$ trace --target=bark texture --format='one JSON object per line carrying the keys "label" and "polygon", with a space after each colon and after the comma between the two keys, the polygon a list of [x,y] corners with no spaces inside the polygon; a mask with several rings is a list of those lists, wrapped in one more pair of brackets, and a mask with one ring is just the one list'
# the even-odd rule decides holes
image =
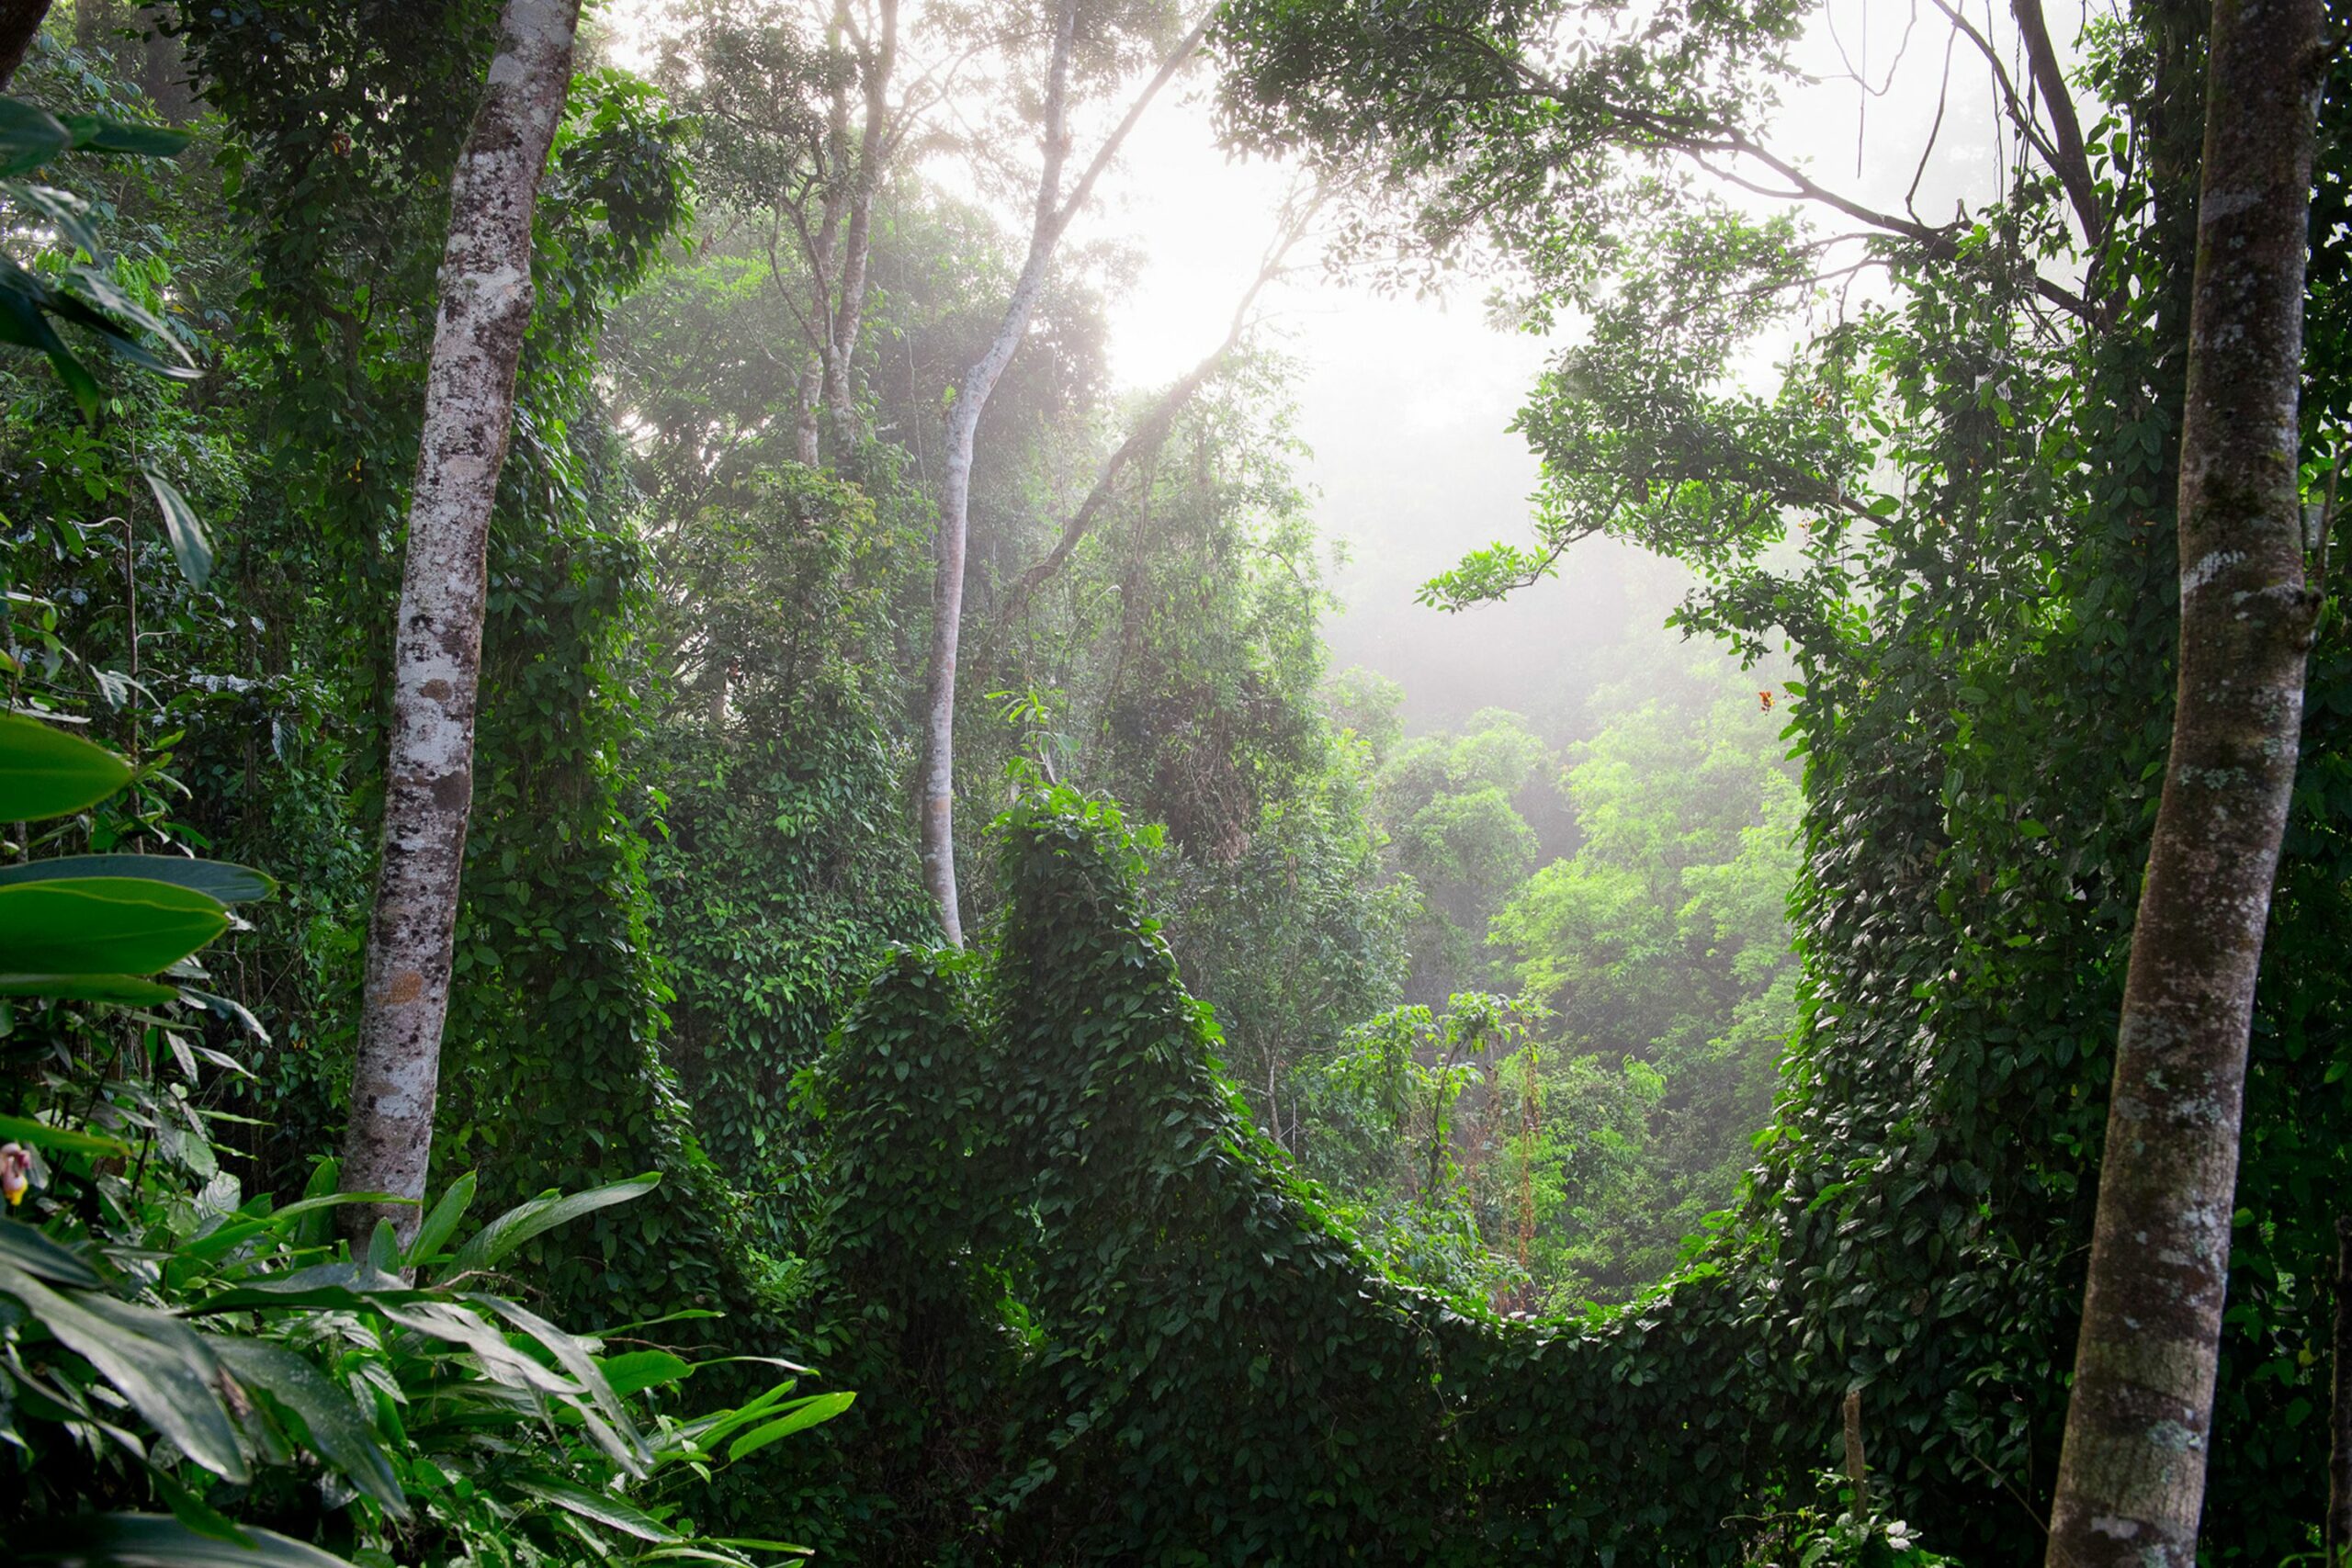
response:
{"label": "bark texture", "polygon": [[[420,1199],[425,1188],[452,961],[452,939],[470,805],[489,523],[511,432],[518,361],[532,311],[532,221],[537,193],[571,78],[580,0],[507,0],[485,90],[455,174],[393,653],[393,719],[388,764],[381,869],[369,933],[358,1048],[341,1176],[344,1190]],[[420,1222],[414,1206],[382,1208],[406,1240]],[[356,1205],[343,1211],[357,1229],[371,1228],[380,1212]]]}
{"label": "bark texture", "polygon": [[996,333],[981,356],[966,371],[950,409],[936,551],[933,621],[926,674],[924,750],[919,776],[918,812],[923,883],[938,908],[946,941],[963,946],[954,844],[954,735],[971,476],[978,423],[987,400],[1019,346],[1062,234],[1150,102],[1198,49],[1214,13],[1204,14],[1137,96],[1065,197],[1061,183],[1069,150],[1068,96],[1078,13],[1077,0],[1059,0],[1044,102],[1043,156],[1028,250]]}
{"label": "bark texture", "polygon": [[2305,664],[2317,603],[2305,582],[2296,469],[2305,247],[2322,54],[2321,0],[2222,0],[2214,6],[2180,477],[2180,643],[2174,735],[2126,977],[2085,1304],[2046,1559],[2057,1568],[2190,1568],[2195,1559],[2229,1258],[2247,1045],[2258,965],[2298,753]]}
{"label": "bark texture", "polygon": [[0,0],[0,91],[5,91],[30,50],[51,6],[52,0]]}

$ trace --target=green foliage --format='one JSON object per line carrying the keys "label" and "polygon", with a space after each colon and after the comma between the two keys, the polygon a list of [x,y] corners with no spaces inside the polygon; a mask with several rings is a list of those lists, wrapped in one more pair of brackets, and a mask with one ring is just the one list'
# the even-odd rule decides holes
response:
{"label": "green foliage", "polygon": [[1641,1313],[1589,1326],[1517,1326],[1394,1280],[1252,1120],[1214,1065],[1215,1023],[1184,992],[1136,882],[1145,866],[1112,807],[1064,790],[1026,795],[1002,822],[1006,914],[991,959],[905,953],[875,983],[819,1075],[832,1206],[813,1257],[839,1347],[829,1358],[864,1388],[891,1390],[871,1424],[853,1414],[833,1428],[877,1518],[873,1560],[1243,1562],[1370,1557],[1420,1562],[1737,1561],[1721,1516],[1756,1457],[1724,1412],[1726,1391],[1751,1373],[1731,1335],[1701,1328],[1739,1312],[1718,1280],[1693,1276]]}
{"label": "green foliage", "polygon": [[1702,665],[1683,688],[1620,707],[1594,737],[1573,747],[1564,784],[1580,840],[1574,854],[1542,868],[1518,889],[1493,920],[1492,940],[1509,953],[1512,980],[1557,1013],[1544,1043],[1573,1081],[1546,1081],[1537,1111],[1537,1157],[1548,1180],[1537,1208],[1538,1280],[1562,1308],[1591,1294],[1616,1300],[1667,1276],[1708,1214],[1731,1206],[1752,1157],[1751,1140],[1770,1123],[1783,1049],[1796,1021],[1796,966],[1785,909],[1797,868],[1798,790],[1780,755],[1779,725],[1752,695],[1718,695],[1730,679]]}
{"label": "green foliage", "polygon": [[[110,276],[87,201],[70,191],[19,179],[73,151],[172,157],[186,146],[186,135],[167,128],[125,122],[88,113],[56,114],[16,98],[0,98],[0,198],[10,207],[15,228],[29,227],[26,218],[54,230],[62,256],[52,268],[29,270],[11,257],[0,257],[0,342],[40,351],[71,391],[85,421],[95,424],[105,408],[101,384],[59,334],[51,320],[88,332],[109,355],[157,374],[193,379],[198,371],[165,322]],[[147,345],[163,344],[165,358]],[[177,495],[164,483],[158,494]],[[189,573],[200,585],[203,570]]]}
{"label": "green foliage", "polygon": [[[669,1466],[707,1473],[723,1436],[762,1421],[727,1448],[729,1461],[847,1407],[842,1394],[783,1403],[789,1382],[746,1407],[688,1422],[660,1412],[650,1439],[604,1373],[598,1341],[575,1339],[517,1303],[473,1287],[531,1236],[650,1190],[654,1177],[519,1205],[447,1252],[474,1190],[470,1173],[452,1187],[405,1255],[383,1224],[362,1260],[321,1245],[326,1209],[382,1195],[338,1195],[323,1165],[302,1200],[279,1208],[226,1174],[189,1090],[199,1086],[197,1054],[169,1014],[132,1013],[140,1051],[122,1051],[106,1022],[51,1006],[29,1016],[0,1009],[0,1049],[9,1066],[51,1057],[27,1115],[1,1116],[0,1184],[14,1210],[38,1178],[42,1227],[0,1220],[0,1439],[15,1455],[0,1491],[12,1519],[11,1559],[130,1564],[162,1560],[342,1563],[257,1521],[345,1545],[362,1560],[571,1562],[580,1544],[602,1561],[651,1548],[749,1568],[747,1560],[619,1495]],[[123,998],[123,976],[179,965],[227,924],[210,894],[116,871],[101,874],[25,876],[0,889],[0,920],[14,956],[42,973],[8,977],[12,992],[141,1002],[208,999],[164,986]],[[91,806],[129,780],[131,771],[97,746],[9,715],[0,724],[0,813],[61,812]],[[677,1381],[694,1369],[676,1356],[651,1369],[639,1357],[631,1392]],[[152,1053],[168,1045],[184,1081],[166,1085]],[[255,874],[215,866],[211,876],[268,888]],[[172,1518],[121,1512],[134,1502],[161,1502]]]}
{"label": "green foliage", "polygon": [[[1268,1],[1228,10],[1229,114],[1253,138],[1382,163],[1408,220],[1442,245],[1476,234],[1526,266],[1512,304],[1536,321],[1578,316],[1591,327],[1550,369],[1520,422],[1547,466],[1535,542],[1476,557],[1431,595],[1452,603],[1509,588],[1596,531],[1678,555],[1701,575],[1679,618],[1752,657],[1790,646],[1790,738],[1804,761],[1804,874],[1791,915],[1804,964],[1787,1087],[1743,1207],[1692,1265],[1743,1302],[1736,1325],[1714,1320],[1681,1282],[1642,1312],[1663,1333],[1725,1334],[1752,1360],[1734,1421],[1771,1438],[1773,1485],[1802,1490],[1845,1388],[1862,1383],[1882,1420],[1870,1448],[1896,1508],[1969,1562],[2032,1555],[2056,1453],[2125,953],[2169,722],[2177,571],[2171,519],[2201,108],[2202,18],[2194,7],[2142,6],[2092,25],[2083,47],[2092,175],[2110,221],[2078,259],[2063,195],[2020,146],[2001,199],[1939,229],[1891,225],[1854,254],[1888,281],[1867,305],[1817,285],[1819,230],[1753,219],[1695,193],[1675,153],[1747,135],[1761,117],[1795,6],[1678,6],[1659,33],[1565,43],[1553,7],[1476,4],[1413,9]],[[2345,940],[2344,632],[2333,615],[2311,661],[2304,758],[2257,1003],[2205,1537],[2217,1561],[2269,1562],[2306,1545],[2320,1509],[2322,1291],[2334,1264],[2325,1178],[2347,1145],[2346,994],[2329,954]],[[2309,339],[2310,452],[2343,424],[2341,333]],[[2339,181],[2323,175],[2318,318],[2342,265]],[[1742,355],[1789,343],[1780,390],[1757,398],[1727,374]],[[2051,293],[2057,266],[2080,261],[2086,310]],[[2339,137],[2348,103],[2331,93],[2323,137]]]}

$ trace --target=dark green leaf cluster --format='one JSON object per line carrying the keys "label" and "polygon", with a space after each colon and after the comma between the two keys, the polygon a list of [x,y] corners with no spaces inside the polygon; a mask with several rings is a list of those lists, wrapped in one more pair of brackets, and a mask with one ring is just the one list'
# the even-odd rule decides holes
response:
{"label": "dark green leaf cluster", "polygon": [[1137,883],[1144,863],[1109,805],[1058,790],[1029,795],[1000,824],[1006,905],[989,959],[906,953],[874,984],[819,1074],[831,1207],[813,1257],[838,1344],[828,1359],[884,1395],[832,1429],[876,1509],[872,1561],[1233,1562],[1362,1560],[1473,1563],[1645,1560],[1733,1562],[1740,1549],[1722,1517],[1748,1486],[1764,1435],[1743,1414],[1746,1388],[1766,1359],[1735,1292],[1707,1269],[1616,1320],[1586,1327],[1504,1323],[1391,1279],[1253,1121],[1216,1064],[1216,1025],[1184,990]]}

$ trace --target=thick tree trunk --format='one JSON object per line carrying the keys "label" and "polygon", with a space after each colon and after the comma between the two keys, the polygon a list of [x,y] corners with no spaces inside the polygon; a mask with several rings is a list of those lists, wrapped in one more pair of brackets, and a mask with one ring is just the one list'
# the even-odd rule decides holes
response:
{"label": "thick tree trunk", "polygon": [[[419,1199],[424,1194],[470,797],[490,519],[511,432],[518,360],[532,311],[532,222],[538,189],[570,84],[580,0],[507,0],[485,91],[454,176],[438,321],[432,349],[393,657],[393,722],[387,773],[382,861],[369,937],[351,1111],[341,1174],[343,1189]],[[418,1210],[385,1206],[404,1238],[415,1234]],[[353,1207],[354,1230],[371,1227],[379,1212]]]}
{"label": "thick tree trunk", "polygon": [[0,0],[0,91],[5,91],[30,50],[51,6],[52,0]]}
{"label": "thick tree trunk", "polygon": [[927,671],[924,742],[918,801],[922,880],[938,907],[946,941],[959,948],[963,942],[953,838],[954,729],[971,475],[978,422],[989,396],[1019,346],[1059,238],[1153,98],[1201,45],[1214,11],[1206,12],[1164,60],[1064,198],[1059,183],[1068,151],[1067,96],[1077,17],[1076,0],[1061,0],[1046,95],[1042,164],[1029,252],[989,348],[967,372],[949,413],[945,472],[941,501],[933,631]]}
{"label": "thick tree trunk", "polygon": [[145,34],[140,73],[141,88],[166,120],[176,126],[185,126],[196,118],[200,107],[187,71],[184,51],[178,38],[164,29],[172,17],[171,6],[153,3],[141,8],[138,20]]}
{"label": "thick tree trunk", "polygon": [[2052,1568],[2189,1568],[2195,1560],[2228,1267],[2246,1054],[2258,964],[2297,759],[2305,665],[2316,604],[2305,583],[2296,468],[2305,248],[2322,55],[2320,0],[2218,0],[2213,17],[2179,495],[2181,591],[2177,698],[2172,747],[2130,955],[2085,1304],[2047,1551]]}

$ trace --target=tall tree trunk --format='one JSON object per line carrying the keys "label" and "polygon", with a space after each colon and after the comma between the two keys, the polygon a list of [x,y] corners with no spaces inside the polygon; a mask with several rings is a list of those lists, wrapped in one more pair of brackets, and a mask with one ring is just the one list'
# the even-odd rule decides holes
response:
{"label": "tall tree trunk", "polygon": [[923,881],[938,906],[945,939],[956,947],[963,944],[953,837],[954,728],[971,476],[978,422],[988,398],[1018,348],[1059,236],[1060,178],[1067,153],[1067,92],[1078,7],[1076,0],[1060,0],[1045,99],[1042,163],[1029,249],[993,339],[961,381],[949,413],[944,479],[941,502],[931,649],[927,671],[925,741],[921,786],[921,849]]}
{"label": "tall tree trunk", "polygon": [[170,6],[152,3],[141,9],[137,19],[145,35],[139,78],[141,90],[170,124],[185,126],[195,118],[199,106],[187,71],[184,51],[177,36],[164,29],[173,17]]}
{"label": "tall tree trunk", "polygon": [[[472,781],[489,524],[511,433],[518,361],[532,311],[532,224],[537,193],[571,78],[580,0],[507,0],[482,99],[452,181],[449,229],[440,276],[441,302],[429,367],[393,659],[393,721],[388,765],[381,868],[369,934],[357,1055],[341,1177],[344,1190],[422,1199],[428,1166]],[[415,1207],[346,1208],[356,1232],[388,1214],[405,1239],[420,1220]]]}
{"label": "tall tree trunk", "polygon": [[1067,96],[1078,9],[1076,0],[1060,0],[1046,86],[1042,164],[1029,249],[995,335],[979,359],[966,372],[949,412],[945,469],[940,508],[933,628],[927,674],[923,758],[918,782],[922,881],[938,907],[945,939],[956,947],[963,943],[953,838],[954,729],[971,476],[978,426],[986,400],[1019,346],[1059,238],[1150,102],[1198,49],[1215,11],[1206,12],[1165,59],[1064,198],[1060,180],[1068,152]]}
{"label": "tall tree trunk", "polygon": [[51,6],[52,0],[0,0],[0,91],[5,91],[29,51]]}
{"label": "tall tree trunk", "polygon": [[2228,1265],[2248,1037],[2262,943],[2297,760],[2305,666],[2317,603],[2305,583],[2296,466],[2305,252],[2322,52],[2320,0],[2219,0],[2213,14],[2179,493],[2180,637],[2174,737],[2129,961],[2082,1324],[2047,1551],[2052,1568],[2190,1568],[2196,1557]]}
{"label": "tall tree trunk", "polygon": [[854,167],[850,175],[850,193],[840,268],[839,295],[829,326],[832,344],[824,400],[833,418],[836,464],[846,462],[855,451],[859,435],[854,386],[855,359],[862,331],[870,256],[872,209],[893,141],[888,89],[896,67],[898,0],[880,0],[877,36],[867,43],[860,62],[865,115]]}

